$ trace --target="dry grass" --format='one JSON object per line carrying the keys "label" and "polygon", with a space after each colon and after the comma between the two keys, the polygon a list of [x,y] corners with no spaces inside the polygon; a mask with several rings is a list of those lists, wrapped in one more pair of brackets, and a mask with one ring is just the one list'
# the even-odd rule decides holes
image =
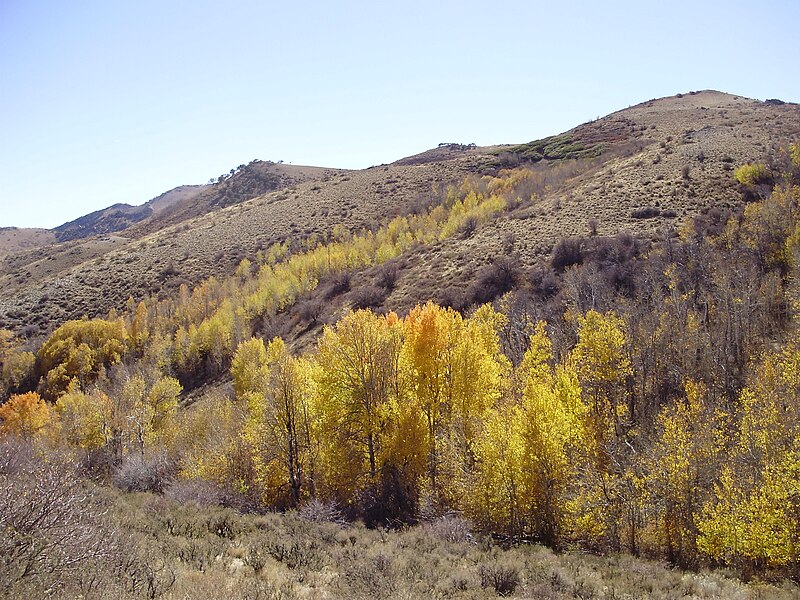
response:
{"label": "dry grass", "polygon": [[0,258],[10,253],[15,253],[55,243],[56,238],[53,232],[49,230],[34,228],[0,227]]}
{"label": "dry grass", "polygon": [[[655,239],[664,228],[678,228],[686,219],[712,208],[734,208],[743,202],[730,166],[765,160],[779,146],[800,138],[800,107],[793,105],[774,106],[715,92],[700,93],[652,101],[576,128],[572,133],[591,142],[606,143],[612,151],[593,161],[575,162],[574,172],[564,179],[555,178],[536,190],[537,197],[476,231],[468,240],[453,239],[409,257],[409,267],[385,304],[402,310],[440,294],[446,287],[465,288],[481,268],[503,253],[503,239],[511,236],[522,267],[528,268],[547,260],[555,243],[565,237],[590,234],[590,221],[596,235],[612,236],[624,230],[644,239]],[[638,211],[649,206],[659,213],[652,218],[639,218]],[[690,165],[688,181],[681,175],[685,165]],[[538,164],[537,169],[555,168]]]}
{"label": "dry grass", "polygon": [[110,589],[124,597],[197,598],[365,598],[439,598],[472,599],[508,596],[523,598],[668,599],[788,599],[800,597],[800,590],[792,584],[744,583],[725,572],[686,573],[663,564],[623,555],[597,556],[568,552],[559,555],[541,546],[503,546],[476,532],[470,532],[468,522],[447,516],[426,524],[393,531],[365,529],[361,524],[337,523],[300,514],[237,515],[232,509],[181,502],[149,494],[125,494],[109,492],[113,518],[129,543],[128,551],[152,578],[152,595],[145,586],[126,593],[112,571],[97,573],[101,580],[87,597],[101,597]]}

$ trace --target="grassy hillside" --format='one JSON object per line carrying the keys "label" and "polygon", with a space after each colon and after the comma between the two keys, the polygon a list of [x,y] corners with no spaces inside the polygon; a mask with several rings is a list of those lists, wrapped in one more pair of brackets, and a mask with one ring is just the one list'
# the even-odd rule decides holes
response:
{"label": "grassy hillside", "polygon": [[[179,202],[129,232],[7,255],[0,264],[0,326],[33,333],[45,331],[69,318],[105,314],[111,307],[121,308],[130,295],[137,300],[230,271],[243,257],[251,258],[277,240],[301,241],[313,235],[328,236],[336,224],[352,231],[382,223],[441,192],[442,187],[461,180],[465,175],[490,173],[502,167],[528,163],[521,146],[478,148],[447,145],[422,157],[360,171],[317,170],[255,162],[189,201]],[[592,232],[608,236],[624,231],[651,239],[666,227],[678,227],[689,217],[705,211],[731,209],[743,201],[731,176],[734,166],[763,159],[796,137],[800,124],[798,106],[768,104],[715,92],[701,92],[644,103],[566,132],[562,138],[576,141],[600,156],[571,159],[563,152],[532,164],[533,173],[521,205],[467,240],[452,240],[411,261],[387,305],[403,309],[420,300],[438,296],[447,287],[466,288],[479,270],[500,252],[504,240],[514,239],[514,248],[527,267],[546,259],[557,239]],[[301,182],[244,202],[248,193],[263,193],[259,185],[286,185]],[[205,214],[232,201],[235,206]]]}
{"label": "grassy hillside", "polygon": [[21,251],[31,248],[36,248],[55,243],[56,239],[54,234],[50,230],[31,228],[4,227],[0,229],[0,256]]}
{"label": "grassy hillside", "polygon": [[443,185],[477,169],[475,159],[465,158],[441,164],[437,163],[412,168],[384,166],[351,173],[330,171],[321,180],[302,183],[150,233],[135,229],[136,239],[123,237],[124,232],[5,256],[2,260],[0,311],[2,326],[20,329],[32,324],[34,331],[43,331],[69,318],[103,314],[113,307],[121,308],[129,296],[140,299],[150,294],[171,294],[183,283],[195,284],[210,276],[228,273],[245,257],[253,258],[274,243],[286,241],[297,246],[312,236],[327,237],[337,224],[349,231],[370,228],[420,203],[428,202],[431,195]]}

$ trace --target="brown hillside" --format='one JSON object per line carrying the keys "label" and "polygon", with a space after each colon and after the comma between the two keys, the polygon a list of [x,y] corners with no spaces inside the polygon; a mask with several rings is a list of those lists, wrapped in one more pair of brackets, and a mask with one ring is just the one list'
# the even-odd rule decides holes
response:
{"label": "brown hillside", "polygon": [[[548,260],[554,243],[565,236],[588,236],[593,224],[597,235],[608,236],[624,231],[649,239],[665,228],[676,228],[691,216],[713,208],[732,208],[742,203],[742,195],[732,175],[733,168],[744,163],[763,160],[780,146],[800,137],[800,105],[776,106],[717,92],[709,91],[650,101],[566,132],[576,138],[608,145],[600,158],[569,161],[570,166],[536,163],[542,182],[535,198],[475,232],[469,239],[449,239],[432,251],[415,254],[386,304],[402,311],[429,297],[435,297],[448,287],[465,288],[480,268],[505,252],[504,246],[513,240],[513,252],[517,252],[524,267]],[[559,168],[567,171],[563,180],[554,175]]]}
{"label": "brown hillside", "polygon": [[[564,236],[588,235],[591,223],[600,237],[624,231],[649,239],[666,227],[678,227],[686,218],[712,208],[734,207],[744,201],[731,173],[736,166],[773,155],[775,147],[800,138],[800,106],[792,104],[775,105],[711,91],[706,91],[646,102],[577,127],[562,135],[524,145],[481,148],[451,144],[387,165],[354,172],[259,163],[248,165],[277,176],[285,187],[214,211],[215,207],[247,194],[244,179],[234,181],[243,169],[231,176],[228,196],[216,185],[119,234],[9,254],[0,260],[0,325],[33,332],[49,330],[67,318],[105,313],[109,308],[121,306],[128,297],[171,293],[181,282],[194,283],[208,276],[229,274],[240,260],[283,240],[297,247],[313,236],[326,236],[339,224],[352,231],[373,226],[426,201],[446,184],[508,166],[529,165],[533,171],[529,193],[518,206],[466,237],[445,240],[430,248],[421,248],[405,258],[395,289],[383,304],[401,311],[426,298],[440,298],[447,288],[465,289],[481,268],[511,247],[525,267],[547,259],[555,242]],[[355,274],[353,286],[370,283],[373,273]],[[330,312],[346,309],[346,298],[340,306],[328,306]]]}
{"label": "brown hillside", "polygon": [[0,256],[15,252],[22,251],[32,248],[36,248],[54,243],[56,242],[56,238],[52,231],[38,228],[28,228],[4,227],[0,229]]}
{"label": "brown hillside", "polygon": [[315,180],[329,176],[338,170],[319,167],[296,166],[268,161],[255,160],[220,176],[215,183],[200,187],[195,192],[168,202],[159,201],[160,197],[152,201],[154,210],[151,218],[128,229],[125,235],[132,238],[137,238],[216,210],[237,204],[261,195],[305,182]]}
{"label": "brown hillside", "polygon": [[126,235],[103,236],[5,256],[0,263],[0,325],[17,329],[29,326],[29,334],[50,329],[66,319],[106,313],[110,308],[121,306],[129,296],[140,298],[149,294],[169,294],[182,283],[195,283],[209,276],[229,273],[242,259],[281,241],[296,245],[313,235],[326,236],[339,224],[352,231],[371,227],[431,194],[431,189],[459,179],[481,167],[474,156],[451,161],[411,167],[384,166],[353,172],[326,170],[323,179],[299,184],[150,233],[139,230],[120,232]]}

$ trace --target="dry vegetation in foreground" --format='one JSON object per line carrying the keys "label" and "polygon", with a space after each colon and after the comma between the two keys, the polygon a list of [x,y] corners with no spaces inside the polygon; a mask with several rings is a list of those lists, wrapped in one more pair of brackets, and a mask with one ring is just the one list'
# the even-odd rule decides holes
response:
{"label": "dry vegetation in foreground", "polygon": [[165,573],[175,574],[175,585],[164,596],[170,598],[488,598],[502,596],[549,599],[694,598],[781,599],[800,598],[800,589],[788,583],[778,586],[755,582],[744,584],[725,572],[688,573],[668,568],[665,564],[622,555],[601,557],[569,552],[558,554],[542,546],[506,546],[471,530],[468,522],[457,516],[441,517],[423,524],[394,531],[367,529],[361,525],[318,521],[331,514],[324,510],[284,514],[238,515],[229,509],[214,507],[198,512],[196,508],[147,494],[117,498],[116,508],[129,514],[125,528],[135,532],[141,547],[156,547],[165,551]]}
{"label": "dry vegetation in foreground", "polygon": [[[73,475],[75,465],[62,458],[40,462],[26,445],[6,439],[0,449],[0,524],[16,526],[24,535],[13,537],[0,535],[0,594],[6,597],[215,599],[432,598],[475,599],[502,596],[550,599],[762,599],[787,600],[800,597],[800,589],[791,583],[741,582],[725,571],[683,572],[661,563],[622,555],[595,556],[569,551],[559,554],[539,545],[508,545],[472,530],[469,522],[457,515],[448,515],[396,530],[368,529],[359,523],[345,523],[333,507],[315,502],[293,513],[244,514],[213,504],[222,498],[218,489],[194,482],[169,483],[162,494],[117,492],[111,488],[97,488]],[[26,504],[17,501],[26,492],[31,500]],[[37,519],[44,526],[23,528]]]}

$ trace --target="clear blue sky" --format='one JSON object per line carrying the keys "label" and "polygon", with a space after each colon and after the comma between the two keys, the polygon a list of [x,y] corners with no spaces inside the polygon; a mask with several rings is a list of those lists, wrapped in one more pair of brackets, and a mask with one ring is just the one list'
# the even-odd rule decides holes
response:
{"label": "clear blue sky", "polygon": [[447,141],[483,144],[523,142],[566,130],[580,123],[648,99],[699,89],[716,89],[755,98],[800,101],[800,4],[797,0],[637,2],[338,2],[74,1],[0,0],[0,226],[53,226],[117,202],[139,204],[180,184],[202,183],[254,158],[352,169],[389,162]]}

